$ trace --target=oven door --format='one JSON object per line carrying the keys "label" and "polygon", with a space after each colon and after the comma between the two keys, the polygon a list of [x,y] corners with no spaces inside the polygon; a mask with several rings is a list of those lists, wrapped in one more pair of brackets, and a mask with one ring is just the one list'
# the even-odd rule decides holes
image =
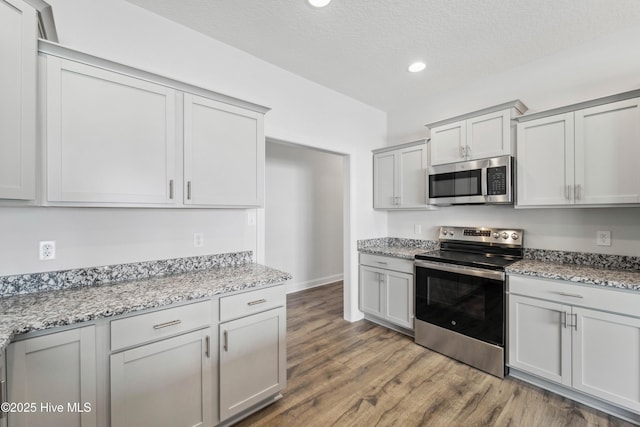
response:
{"label": "oven door", "polygon": [[504,283],[504,272],[500,271],[488,270],[428,261],[415,261],[415,271],[416,319],[486,342],[504,347],[505,288]]}

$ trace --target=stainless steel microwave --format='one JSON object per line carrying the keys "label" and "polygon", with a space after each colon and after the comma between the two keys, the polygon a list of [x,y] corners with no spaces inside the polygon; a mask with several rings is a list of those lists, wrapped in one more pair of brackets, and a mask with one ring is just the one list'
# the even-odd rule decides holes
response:
{"label": "stainless steel microwave", "polygon": [[432,205],[475,204],[512,204],[514,199],[513,194],[514,159],[510,156],[499,157],[454,163],[450,164],[433,166],[428,169],[428,203]]}

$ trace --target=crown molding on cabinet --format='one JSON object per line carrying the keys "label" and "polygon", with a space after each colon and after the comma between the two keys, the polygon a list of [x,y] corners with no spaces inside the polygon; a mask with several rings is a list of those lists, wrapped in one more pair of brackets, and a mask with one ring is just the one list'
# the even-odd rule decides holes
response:
{"label": "crown molding on cabinet", "polygon": [[190,93],[218,101],[227,104],[264,114],[270,110],[270,108],[206,89],[170,78],[109,60],[98,57],[63,46],[59,44],[40,39],[38,42],[38,52],[102,68],[176,89],[185,92]]}

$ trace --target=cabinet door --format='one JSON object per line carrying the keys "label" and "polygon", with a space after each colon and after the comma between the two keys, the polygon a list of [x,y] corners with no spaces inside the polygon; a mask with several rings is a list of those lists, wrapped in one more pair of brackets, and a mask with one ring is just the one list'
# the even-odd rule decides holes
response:
{"label": "cabinet door", "polygon": [[573,113],[568,113],[517,124],[517,206],[534,206],[565,205],[573,203],[574,166],[574,138]]}
{"label": "cabinet door", "polygon": [[399,164],[399,190],[398,194],[400,198],[399,201],[400,207],[406,208],[417,207],[424,207],[427,205],[426,198],[426,182],[427,156],[426,144],[414,147],[404,148],[397,153]]}
{"label": "cabinet door", "polygon": [[175,91],[169,88],[98,68],[51,56],[46,56],[46,97],[47,200],[51,202],[92,202],[145,204],[150,203],[170,204],[175,203],[172,192],[175,179]]}
{"label": "cabinet door", "polygon": [[385,277],[385,318],[389,321],[393,323],[413,330],[414,311],[413,284],[413,274],[388,271]]}
{"label": "cabinet door", "polygon": [[430,157],[430,163],[432,166],[460,161],[465,159],[466,139],[466,121],[458,122],[438,127],[431,129],[431,137],[430,144],[431,148]]}
{"label": "cabinet door", "polygon": [[359,274],[359,300],[360,310],[366,313],[372,314],[380,317],[384,317],[385,310],[384,305],[384,285],[385,275],[384,270],[381,270],[369,267],[361,266]]}
{"label": "cabinet door", "polygon": [[0,84],[0,199],[35,200],[36,92],[37,28],[36,12],[33,8],[18,0],[0,0]]}
{"label": "cabinet door", "polygon": [[573,335],[573,387],[582,391],[625,407],[636,412],[640,411],[640,319],[581,308],[574,307],[573,311],[577,322]]}
{"label": "cabinet door", "polygon": [[211,402],[211,352],[210,343],[211,329],[208,328],[111,355],[111,427],[137,426],[182,427],[208,427],[212,425]]}
{"label": "cabinet door", "polygon": [[[7,350],[7,368],[8,402],[35,402],[36,408],[35,412],[15,413],[8,414],[8,427],[47,426],[71,427],[75,426],[88,427],[97,425],[96,409],[97,379],[95,326],[89,326],[20,341],[10,344]],[[48,403],[47,410],[41,406]]]}
{"label": "cabinet door", "polygon": [[585,204],[640,203],[640,169],[638,161],[640,157],[640,99],[637,98],[581,110],[575,112],[575,167],[576,203]]}
{"label": "cabinet door", "polygon": [[184,203],[194,205],[229,206],[259,206],[263,205],[265,156],[264,119],[262,114],[190,94],[184,94],[184,172],[185,176]]}
{"label": "cabinet door", "polygon": [[220,347],[219,351],[220,371],[219,375],[220,389],[220,417],[221,421],[239,413],[279,392],[286,385],[286,342],[285,335],[286,327],[285,308],[279,308],[220,324]]}
{"label": "cabinet door", "polygon": [[[5,361],[4,356],[4,350],[0,350],[0,404],[1,404],[7,401],[6,388]],[[0,408],[0,427],[7,427],[7,414]]]}
{"label": "cabinet door", "polygon": [[571,387],[571,330],[567,325],[567,319],[571,317],[571,307],[542,300],[515,295],[509,295],[509,341],[508,346],[509,366],[522,370],[545,379],[566,385]]}
{"label": "cabinet door", "polygon": [[396,195],[398,186],[396,176],[396,154],[394,151],[374,154],[374,163],[373,167],[374,171],[374,208],[384,209],[389,208],[394,208],[398,207],[398,199]]}
{"label": "cabinet door", "polygon": [[510,110],[503,110],[472,118],[466,121],[466,142],[467,148],[466,153],[468,159],[480,159],[511,154],[511,123]]}

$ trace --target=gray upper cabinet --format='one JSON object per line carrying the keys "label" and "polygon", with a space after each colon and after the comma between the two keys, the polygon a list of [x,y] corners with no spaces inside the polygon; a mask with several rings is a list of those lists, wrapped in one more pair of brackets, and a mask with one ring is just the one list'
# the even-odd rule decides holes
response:
{"label": "gray upper cabinet", "polygon": [[427,143],[423,140],[403,145],[374,151],[373,159],[374,187],[374,209],[427,209],[426,193]]}
{"label": "gray upper cabinet", "polygon": [[189,94],[184,94],[184,174],[185,178],[184,203],[189,205],[230,206],[259,206],[263,205],[264,185],[265,145],[263,126],[263,114],[202,97]]}
{"label": "gray upper cabinet", "polygon": [[518,119],[518,143],[517,165],[518,207],[537,206],[601,206],[640,203],[640,170],[638,163],[640,152],[640,90],[569,107],[548,113],[539,113]]}
{"label": "gray upper cabinet", "polygon": [[267,108],[218,94],[180,82],[93,57],[41,41],[42,89],[45,167],[43,204],[58,206],[193,207],[258,207],[263,204],[265,156],[264,119]]}
{"label": "gray upper cabinet", "polygon": [[172,188],[176,179],[176,137],[175,120],[176,90],[99,68],[52,56],[46,56],[46,126],[47,202],[163,204],[175,204]]}
{"label": "gray upper cabinet", "polygon": [[517,100],[478,111],[427,125],[430,129],[431,134],[430,147],[430,165],[437,165],[514,154],[514,129],[511,124],[512,119],[526,111],[526,107],[521,101]]}
{"label": "gray upper cabinet", "polygon": [[0,199],[27,200],[36,200],[36,120],[37,22],[36,12],[31,7],[19,0],[0,0],[0,75]]}

